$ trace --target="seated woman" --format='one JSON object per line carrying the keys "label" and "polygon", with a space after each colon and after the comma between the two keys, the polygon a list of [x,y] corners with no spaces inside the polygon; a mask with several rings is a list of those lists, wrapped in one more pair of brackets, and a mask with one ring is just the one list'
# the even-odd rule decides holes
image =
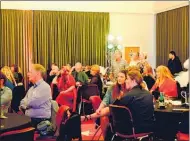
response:
{"label": "seated woman", "polygon": [[11,103],[12,97],[12,92],[10,88],[9,90],[9,88],[5,86],[5,84],[7,80],[6,76],[1,72],[0,73],[0,112],[1,110],[5,112],[3,113],[7,113],[8,111],[8,109]]}
{"label": "seated woman", "polygon": [[[102,103],[100,97],[96,96],[91,96],[90,99],[92,102],[93,107],[96,112],[97,115],[99,115],[104,108],[109,106],[109,104],[112,104],[116,99],[120,99],[125,92],[127,91],[125,83],[127,71],[125,70],[121,70],[118,74],[117,81],[118,82],[109,88],[108,89],[104,97]],[[107,128],[108,123],[107,125],[105,124],[101,124],[102,132],[103,130],[103,134],[104,136]],[[101,123],[104,123],[108,121],[108,118],[107,117],[103,117],[102,119],[101,117]]]}
{"label": "seated woman", "polygon": [[[134,124],[136,130],[135,131],[136,133],[149,132],[153,130],[154,116],[153,97],[148,91],[142,88],[143,85],[142,84],[143,81],[142,76],[139,71],[131,71],[127,73],[126,88],[131,91],[129,91],[119,100],[117,101],[117,105],[124,106],[128,107],[130,110],[133,116]],[[81,116],[81,121],[83,121],[86,119],[92,119],[104,116],[109,116],[110,114],[109,107],[104,107],[99,113],[95,113],[90,115],[85,116]]]}
{"label": "seated woman", "polygon": [[6,86],[12,90],[13,90],[13,88],[17,85],[12,72],[10,68],[8,66],[4,66],[1,70],[2,73],[6,76],[7,80],[5,84],[5,86]]}
{"label": "seated woman", "polygon": [[12,65],[11,66],[11,70],[13,74],[14,78],[16,82],[17,84],[18,82],[17,81],[21,80],[22,78],[23,80],[23,76],[22,76],[20,67],[14,64]]}
{"label": "seated woman", "polygon": [[165,66],[158,66],[156,70],[156,76],[157,78],[155,83],[151,89],[151,92],[156,91],[162,92],[167,96],[171,98],[176,98],[178,96],[177,91],[177,85],[175,80],[174,80],[172,75],[169,69]]}
{"label": "seated woman", "polygon": [[17,112],[15,113],[19,112],[19,108],[20,102],[25,96],[26,92],[25,93],[25,88],[23,84],[23,78],[21,73],[18,73],[17,76],[18,76],[16,80],[17,86],[15,87],[14,88],[12,92],[12,96],[13,96],[11,103],[11,107],[13,111],[14,109],[14,112]]}
{"label": "seated woman", "polygon": [[57,80],[57,86],[59,91],[59,95],[57,96],[56,100],[59,105],[65,105],[69,107],[74,111],[76,110],[76,99],[77,95],[76,92],[75,83],[76,83],[72,75],[69,74],[69,69],[65,66],[63,66],[61,72],[61,78],[60,76]]}
{"label": "seated woman", "polygon": [[91,78],[90,82],[88,83],[92,84],[96,84],[98,87],[99,93],[101,97],[102,94],[102,88],[103,86],[102,81],[100,77],[100,73],[99,75],[100,71],[100,67],[97,65],[93,65],[91,68],[90,73],[92,77]]}
{"label": "seated woman", "polygon": [[148,64],[144,66],[143,71],[143,79],[146,83],[149,90],[151,89],[155,82],[155,79],[154,79],[152,67]]}

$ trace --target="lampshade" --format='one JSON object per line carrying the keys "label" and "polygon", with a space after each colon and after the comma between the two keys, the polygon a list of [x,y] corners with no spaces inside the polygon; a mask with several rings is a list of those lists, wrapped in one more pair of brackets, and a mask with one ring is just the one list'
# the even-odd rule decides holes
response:
{"label": "lampshade", "polygon": [[109,36],[108,34],[108,41],[113,41],[114,40],[114,36],[110,34]]}
{"label": "lampshade", "polygon": [[108,44],[108,49],[112,49],[114,47],[113,44]]}
{"label": "lampshade", "polygon": [[122,45],[117,45],[117,47],[120,51],[122,49]]}

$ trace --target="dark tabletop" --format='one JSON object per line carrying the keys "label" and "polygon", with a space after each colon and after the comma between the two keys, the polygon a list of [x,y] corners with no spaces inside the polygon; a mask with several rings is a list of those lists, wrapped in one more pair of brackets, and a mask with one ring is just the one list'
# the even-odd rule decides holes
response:
{"label": "dark tabletop", "polygon": [[155,135],[160,138],[164,139],[166,141],[173,141],[176,135],[176,134],[179,130],[179,121],[180,123],[182,119],[181,118],[183,113],[189,111],[189,108],[187,107],[179,106],[175,106],[169,103],[165,109],[159,109],[158,104],[157,102],[155,105],[155,116],[156,120],[155,125]]}
{"label": "dark tabletop", "polygon": [[8,131],[16,130],[25,128],[30,127],[31,127],[31,121],[30,117],[28,117],[24,115],[19,115],[15,113],[8,113],[4,115],[9,118],[1,119],[0,120],[0,134]]}

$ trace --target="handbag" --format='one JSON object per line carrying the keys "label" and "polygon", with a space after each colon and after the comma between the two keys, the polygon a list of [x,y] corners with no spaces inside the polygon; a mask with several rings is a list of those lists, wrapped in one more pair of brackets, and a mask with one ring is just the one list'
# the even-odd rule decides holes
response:
{"label": "handbag", "polygon": [[61,121],[60,127],[59,136],[58,136],[56,141],[71,141],[72,139],[76,139],[77,137],[80,141],[82,140],[81,135],[81,124],[80,115],[77,113],[73,112],[73,114],[72,112],[70,116],[68,119],[67,114],[66,115],[65,113],[66,117],[64,116],[62,119],[62,123]]}

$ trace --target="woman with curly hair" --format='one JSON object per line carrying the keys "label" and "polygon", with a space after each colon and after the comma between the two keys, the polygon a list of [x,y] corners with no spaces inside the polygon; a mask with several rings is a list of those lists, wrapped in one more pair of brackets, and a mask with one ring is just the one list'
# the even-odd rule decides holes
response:
{"label": "woman with curly hair", "polygon": [[17,85],[12,72],[10,68],[11,67],[5,66],[1,69],[1,72],[6,76],[7,80],[5,84],[5,86],[9,87],[12,91],[15,85],[16,86]]}

